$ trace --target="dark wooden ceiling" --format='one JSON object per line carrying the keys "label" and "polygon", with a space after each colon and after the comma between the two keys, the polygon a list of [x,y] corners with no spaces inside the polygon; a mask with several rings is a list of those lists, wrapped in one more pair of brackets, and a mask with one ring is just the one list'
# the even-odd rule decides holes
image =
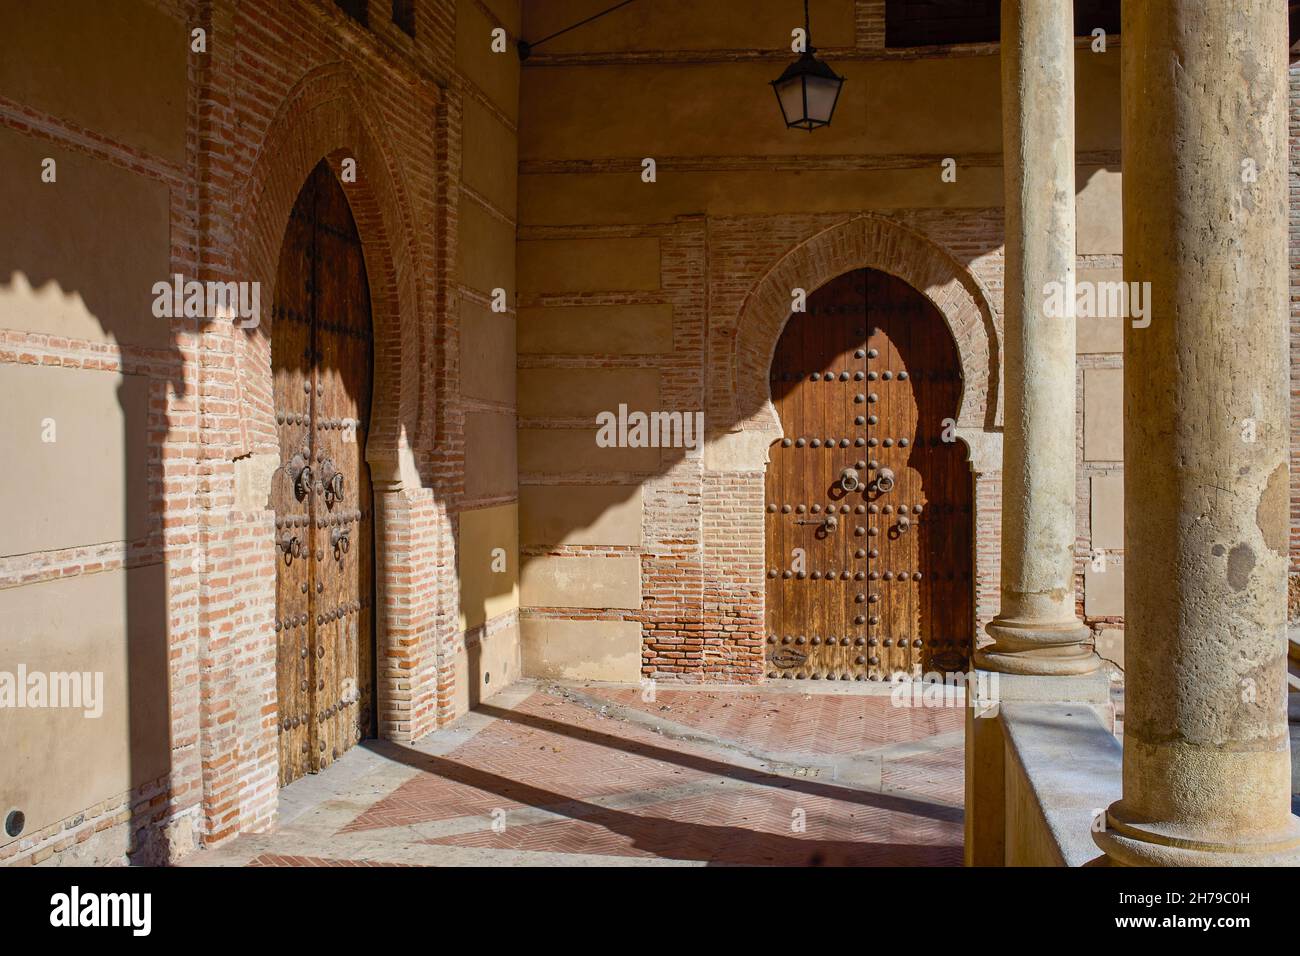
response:
{"label": "dark wooden ceiling", "polygon": [[[996,42],[1000,37],[1000,0],[886,0],[886,46],[896,48],[965,43]],[[1118,34],[1120,27],[1120,0],[1075,0],[1075,35],[1086,36],[1099,27],[1111,34]]]}

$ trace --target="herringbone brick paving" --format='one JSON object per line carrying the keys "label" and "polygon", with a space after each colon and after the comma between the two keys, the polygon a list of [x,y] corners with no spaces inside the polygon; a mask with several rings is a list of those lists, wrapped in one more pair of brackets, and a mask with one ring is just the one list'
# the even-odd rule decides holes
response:
{"label": "herringbone brick paving", "polygon": [[[614,726],[615,722],[581,707],[543,694],[534,694],[464,746],[447,755],[436,773],[417,776],[352,822],[345,830],[395,826],[490,813],[498,808],[506,810],[532,804],[534,793],[553,794],[561,798],[580,800],[675,785],[704,777],[704,772],[647,755],[647,751],[662,751],[664,740],[654,732],[632,725]],[[683,756],[703,753],[685,742],[673,745]],[[492,710],[490,702],[479,710]]]}
{"label": "herringbone brick paving", "polygon": [[316,857],[275,854],[263,854],[248,862],[247,866],[263,868],[276,867],[374,867],[403,866],[407,864],[396,864],[370,860],[333,859]]}
{"label": "herringbone brick paving", "polygon": [[196,858],[191,865],[290,866],[479,865],[805,865],[929,866],[962,864],[963,708],[895,707],[881,690],[815,691],[775,687],[658,688],[650,700],[640,689],[608,685],[521,681],[501,691],[461,720],[412,744],[367,741],[322,774],[308,777],[281,791],[281,825],[272,832],[244,836]]}
{"label": "herringbone brick paving", "polygon": [[500,833],[488,830],[442,838],[429,842],[456,846],[595,854],[649,856],[704,861],[718,865],[961,865],[960,822],[929,820],[919,827],[889,818],[903,816],[821,797],[767,791],[762,787],[734,793],[705,793],[628,812],[599,810],[580,820],[555,821],[507,828]]}
{"label": "herringbone brick paving", "polygon": [[[589,694],[735,740],[743,745],[770,751],[804,750],[827,755],[857,753],[885,744],[916,740],[964,727],[962,708],[889,707],[889,700],[852,694],[812,696],[816,703],[801,707],[780,707],[787,695],[777,695],[759,690],[739,692],[658,689],[652,701],[645,701],[639,688],[588,688]],[[864,707],[863,700],[874,702]]]}
{"label": "herringbone brick paving", "polygon": [[[648,702],[638,689],[589,686],[571,694],[562,687],[544,687],[511,706],[488,702],[478,710],[495,718],[468,741],[442,755],[412,754],[408,764],[419,772],[341,827],[340,835],[451,821],[460,829],[421,841],[424,846],[638,858],[656,857],[721,865],[961,865],[963,760],[960,744],[881,759],[876,786],[844,780],[836,758],[856,758],[892,744],[918,743],[962,729],[962,708],[895,708],[884,695],[771,693],[763,691],[661,690]],[[765,767],[764,754],[798,755],[809,767]],[[681,727],[701,731],[724,744],[679,739]],[[619,717],[622,707],[639,716]]]}
{"label": "herringbone brick paving", "polygon": [[964,752],[962,747],[952,747],[933,753],[911,755],[904,761],[887,762],[882,769],[882,784],[886,790],[900,790],[941,801],[949,800],[952,796],[952,780],[964,780]]}

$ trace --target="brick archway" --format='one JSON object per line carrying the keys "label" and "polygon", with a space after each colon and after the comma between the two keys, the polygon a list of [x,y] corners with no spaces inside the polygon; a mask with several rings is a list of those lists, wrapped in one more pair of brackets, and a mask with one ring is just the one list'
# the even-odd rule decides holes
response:
{"label": "brick archway", "polygon": [[791,249],[765,273],[744,300],[726,354],[723,373],[715,385],[711,407],[713,421],[727,430],[756,430],[779,437],[780,424],[770,400],[767,375],[774,351],[790,312],[792,290],[800,287],[810,293],[843,273],[866,267],[893,274],[921,292],[940,310],[957,344],[965,383],[957,420],[963,436],[994,430],[1001,422],[1000,339],[997,316],[986,288],[959,261],[932,240],[895,221],[879,215],[864,214],[829,227]]}
{"label": "brick archway", "polygon": [[706,615],[718,625],[704,635],[719,646],[732,680],[763,681],[765,549],[762,513],[770,444],[783,437],[782,426],[770,396],[768,370],[790,313],[792,289],[801,288],[810,293],[844,273],[868,267],[899,277],[934,303],[956,342],[963,378],[956,433],[967,449],[974,485],[974,599],[977,629],[997,608],[1000,556],[1002,422],[1000,318],[989,290],[952,254],[924,234],[879,214],[863,214],[835,223],[790,248],[753,284],[732,320],[726,315],[709,331],[710,383],[707,406],[708,436],[704,457],[704,568],[720,582],[706,598]]}
{"label": "brick archway", "polygon": [[260,326],[236,345],[241,407],[241,443],[246,453],[277,452],[270,371],[271,303],[280,246],[295,198],[311,170],[322,159],[328,159],[337,175],[343,158],[356,160],[356,182],[344,184],[365,252],[370,287],[375,340],[374,397],[366,455],[380,480],[399,488],[402,481],[399,455],[404,445],[410,448],[432,441],[433,410],[420,401],[420,362],[402,362],[402,354],[417,356],[424,352],[421,317],[425,310],[419,285],[411,204],[396,167],[365,117],[376,114],[375,105],[362,101],[362,84],[347,68],[337,64],[308,73],[287,96],[260,149],[238,208],[235,272],[261,284],[264,309]]}
{"label": "brick archway", "polygon": [[[434,651],[432,638],[411,642],[414,610],[399,596],[414,583],[409,555],[421,545],[441,554],[449,532],[444,522],[436,524],[432,539],[419,539],[412,527],[412,510],[433,497],[431,482],[420,470],[435,439],[432,385],[424,371],[437,365],[433,360],[436,294],[426,281],[429,252],[416,231],[411,194],[379,129],[381,110],[367,98],[364,85],[345,65],[331,64],[309,72],[287,93],[257,150],[250,174],[236,202],[231,272],[261,284],[262,319],[257,329],[235,330],[233,347],[239,408],[239,446],[243,455],[278,467],[280,454],[274,416],[271,344],[277,263],[293,204],[312,169],[324,158],[338,176],[343,159],[356,160],[356,181],[342,183],[360,235],[370,290],[374,344],[373,393],[365,456],[371,469],[375,518],[377,689],[380,737],[410,740],[433,707],[444,663]],[[250,498],[262,508],[269,488],[270,470],[257,472]],[[259,545],[274,554],[274,531],[267,523],[259,531]]]}

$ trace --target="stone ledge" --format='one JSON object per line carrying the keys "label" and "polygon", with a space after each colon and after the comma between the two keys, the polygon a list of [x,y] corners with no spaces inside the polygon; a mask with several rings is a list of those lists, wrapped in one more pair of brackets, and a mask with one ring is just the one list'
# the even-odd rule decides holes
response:
{"label": "stone ledge", "polygon": [[[1003,704],[1016,703],[1070,703],[1077,702],[1105,707],[1110,705],[1110,684],[1108,676],[1099,670],[1090,674],[1076,675],[1045,675],[996,673],[996,699]],[[992,681],[995,671],[976,670],[979,677],[987,684]]]}
{"label": "stone ledge", "polygon": [[1107,730],[1097,712],[1086,703],[1003,703],[999,716],[1006,738],[1006,865],[1039,865],[1082,866],[1102,855],[1092,838],[1091,829],[1095,815],[1120,798],[1122,791],[1122,750],[1120,742]]}

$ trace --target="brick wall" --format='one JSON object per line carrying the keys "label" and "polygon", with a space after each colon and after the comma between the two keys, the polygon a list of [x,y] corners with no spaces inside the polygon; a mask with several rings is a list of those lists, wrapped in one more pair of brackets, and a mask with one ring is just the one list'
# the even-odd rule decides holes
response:
{"label": "brick wall", "polygon": [[[143,539],[0,558],[0,588],[163,562],[167,575],[166,642],[170,683],[169,773],[0,845],[0,861],[162,862],[273,823],[277,806],[277,748],[274,514],[266,508],[268,472],[252,466],[280,460],[272,403],[270,308],[280,245],[289,211],[308,172],[322,159],[356,158],[359,181],[345,186],[362,239],[371,288],[375,341],[375,402],[366,451],[375,485],[380,734],[410,741],[455,716],[455,656],[473,636],[459,629],[455,529],[464,499],[465,453],[459,359],[459,305],[463,290],[456,256],[463,168],[480,157],[462,156],[461,103],[491,100],[468,74],[457,45],[488,43],[488,35],[465,37],[466,19],[499,24],[493,5],[516,20],[516,4],[417,0],[413,38],[391,21],[389,3],[374,1],[365,27],[327,0],[136,0],[206,34],[206,52],[188,52],[184,157],[174,161],[0,94],[0,125],[164,184],[170,197],[170,271],[188,278],[262,282],[263,323],[251,333],[224,323],[174,320],[167,350],[101,344],[21,331],[1,332],[0,362],[123,371],[149,376],[149,525]],[[509,137],[515,124],[496,109]]]}
{"label": "brick wall", "polygon": [[[907,276],[933,296],[960,343],[968,383],[960,420],[975,433],[996,431],[1002,274],[1000,209],[953,212],[895,208],[864,219],[848,214],[682,218],[669,225],[625,227],[521,228],[521,240],[656,236],[661,247],[661,290],[654,293],[602,293],[597,300],[604,305],[674,303],[673,349],[659,355],[520,355],[520,369],[654,368],[660,374],[660,408],[706,409],[709,434],[752,430],[759,436],[742,467],[726,468],[683,453],[665,454],[658,470],[618,474],[588,468],[579,476],[524,471],[520,481],[531,486],[618,480],[639,484],[644,511],[640,556],[643,600],[640,610],[526,607],[524,618],[637,621],[642,627],[642,674],[648,678],[678,681],[758,682],[763,678],[764,454],[775,424],[765,419],[766,365],[787,314],[790,287],[801,282],[811,289],[846,271],[871,264]],[[973,561],[978,625],[989,621],[998,609],[1001,485],[996,467],[976,474],[977,546]],[[524,548],[525,556],[616,556],[633,550],[593,544]],[[582,296],[522,295],[522,308],[573,307]],[[532,416],[525,407],[520,424],[530,428],[565,430],[573,421]],[[763,299],[767,283],[773,303],[761,316],[754,303]]]}
{"label": "brick wall", "polygon": [[[760,681],[763,675],[764,451],[780,431],[767,404],[767,367],[796,285],[810,291],[846,271],[871,265],[902,276],[934,300],[957,339],[965,385],[961,432],[972,441],[975,522],[973,639],[999,609],[1001,372],[1000,337],[1003,277],[1000,145],[995,126],[960,138],[969,152],[958,150],[944,121],[913,116],[900,126],[929,136],[896,135],[909,149],[875,145],[881,134],[892,134],[889,105],[870,100],[873,89],[908,89],[940,64],[989,83],[996,112],[996,45],[964,50],[886,51],[882,2],[846,0],[814,12],[814,32],[827,60],[849,76],[841,109],[858,111],[811,135],[779,132],[754,90],[766,75],[739,70],[757,59],[773,76],[789,60],[784,31],[774,24],[756,50],[738,50],[720,33],[713,48],[699,38],[690,54],[657,50],[620,31],[614,14],[592,33],[553,55],[538,49],[525,70],[523,101],[538,106],[584,84],[598,90],[613,121],[600,125],[524,113],[521,135],[521,241],[531,246],[551,240],[657,238],[661,251],[660,284],[652,291],[613,291],[607,286],[562,293],[545,289],[522,292],[520,309],[544,322],[548,311],[598,305],[607,310],[665,302],[674,306],[671,346],[647,342],[618,354],[568,343],[564,348],[520,347],[520,371],[568,369],[578,390],[584,371],[613,368],[658,372],[659,408],[705,410],[711,446],[703,461],[669,455],[641,468],[523,469],[520,482],[527,486],[636,485],[643,505],[642,546],[525,546],[526,556],[638,556],[643,600],[639,609],[524,606],[522,618],[636,621],[642,628],[642,677],[678,681]],[[1107,352],[1080,352],[1079,364],[1078,602],[1084,613],[1084,569],[1091,555],[1091,478],[1118,472],[1120,463],[1087,460],[1083,452],[1085,370],[1120,367],[1117,347]],[[746,123],[704,143],[696,126],[730,124],[729,110],[700,103],[679,128],[638,92],[671,70],[696,73],[702,101],[733,104]],[[1113,137],[1082,137],[1080,173],[1118,169],[1118,123]],[[521,403],[521,427],[564,434],[582,422],[547,415]],[[1098,243],[1081,243],[1078,269],[1115,270],[1121,262],[1117,249],[1097,253]],[[960,187],[937,186],[939,159],[957,155]],[[952,92],[942,86],[920,98],[916,108],[938,110]],[[651,186],[636,177],[644,156],[656,159],[659,180]],[[619,116],[647,112],[645,129],[622,128]],[[1081,104],[1080,111],[1119,110],[1117,98]],[[1108,197],[1100,218],[1118,219],[1118,203]],[[1118,76],[1115,58],[1092,68]],[[1097,628],[1121,620],[1107,615],[1088,619]],[[847,172],[876,188],[855,187]],[[893,203],[884,198],[903,194],[913,201]]]}
{"label": "brick wall", "polygon": [[[466,65],[488,26],[519,30],[505,0],[418,0],[414,39],[389,21],[389,4],[375,0],[364,28],[327,0],[136,0],[206,34],[208,51],[187,56],[184,155],[172,157],[0,93],[2,126],[165,186],[168,195],[169,271],[198,279],[261,280],[269,304],[285,219],[305,175],[322,157],[358,159],[359,183],[347,187],[370,271],[375,328],[375,407],[367,453],[375,485],[380,732],[392,740],[412,740],[458,715],[457,657],[475,642],[513,627],[514,610],[462,631],[456,538],[462,512],[515,501],[514,492],[466,493],[467,411],[514,412],[512,402],[464,395],[461,306],[487,306],[489,290],[462,276],[470,212],[512,229],[516,210],[465,184],[463,172],[485,159],[466,145],[466,110],[481,109],[513,137],[516,125],[495,81]],[[969,398],[961,417],[973,434],[998,431],[997,340],[1002,296],[1001,213],[987,187],[998,160],[980,147],[959,152],[964,201],[935,190],[933,168],[949,144],[877,155],[844,148],[838,130],[798,141],[801,151],[659,156],[664,202],[613,214],[599,196],[604,183],[626,174],[630,193],[640,189],[638,146],[583,139],[566,157],[532,155],[521,165],[530,215],[519,228],[521,241],[654,239],[659,247],[655,290],[532,291],[519,296],[520,309],[672,307],[668,347],[644,352],[587,348],[520,354],[519,369],[655,370],[661,408],[707,412],[711,447],[704,452],[665,453],[653,468],[520,471],[525,485],[627,486],[641,501],[639,544],[529,545],[522,555],[634,557],[641,568],[641,601],[631,608],[529,606],[523,619],[631,621],[641,628],[640,674],[668,680],[758,682],[763,661],[763,427],[761,405],[734,400],[762,387],[781,315],[746,324],[756,297],[789,293],[765,281],[786,267],[833,274],[896,255],[903,236],[922,250],[895,264],[921,288],[937,275],[936,301],[962,346]],[[129,372],[148,377],[148,523],[139,539],[0,556],[0,589],[164,564],[170,770],[0,846],[0,862],[162,860],[273,824],[276,808],[274,527],[255,464],[279,456],[271,401],[270,318],[252,335],[225,325],[173,320],[165,350],[15,330],[0,331],[0,363]],[[976,625],[997,612],[1001,480],[995,461],[974,461]],[[880,0],[856,0],[834,54],[858,70],[947,54],[884,51]],[[790,56],[783,48],[667,54],[675,69],[762,66],[774,75]],[[658,54],[626,46],[591,56],[592,67],[628,67],[621,81],[635,85]],[[1080,451],[1078,569],[1089,555],[1089,480],[1116,465],[1087,462]],[[855,248],[843,226],[866,211],[890,227],[880,248]],[[543,214],[552,187],[567,179],[590,191],[560,214]],[[582,423],[522,409],[520,426],[559,434]],[[911,202],[849,195],[852,178],[875,177],[881,196],[912,195]],[[582,53],[548,59],[539,51],[530,71],[584,64]],[[1117,366],[1114,354],[1080,357],[1080,417],[1084,370]],[[671,198],[693,176],[717,177],[692,200]],[[1292,70],[1292,150],[1300,133],[1299,80]],[[771,199],[745,177],[780,171]],[[812,210],[799,198],[808,178],[822,177]],[[814,259],[801,259],[817,236],[837,237]],[[1079,266],[1114,267],[1119,259],[1083,256]],[[1300,479],[1293,477],[1293,525],[1300,524]],[[1292,208],[1300,216],[1300,187],[1293,169]]]}
{"label": "brick wall", "polygon": [[1291,445],[1290,475],[1291,487],[1291,508],[1289,602],[1289,620],[1294,623],[1300,622],[1300,64],[1293,64],[1289,71],[1289,111],[1290,159],[1289,182],[1290,221],[1289,230],[1290,290],[1290,336],[1292,412],[1290,425]]}

